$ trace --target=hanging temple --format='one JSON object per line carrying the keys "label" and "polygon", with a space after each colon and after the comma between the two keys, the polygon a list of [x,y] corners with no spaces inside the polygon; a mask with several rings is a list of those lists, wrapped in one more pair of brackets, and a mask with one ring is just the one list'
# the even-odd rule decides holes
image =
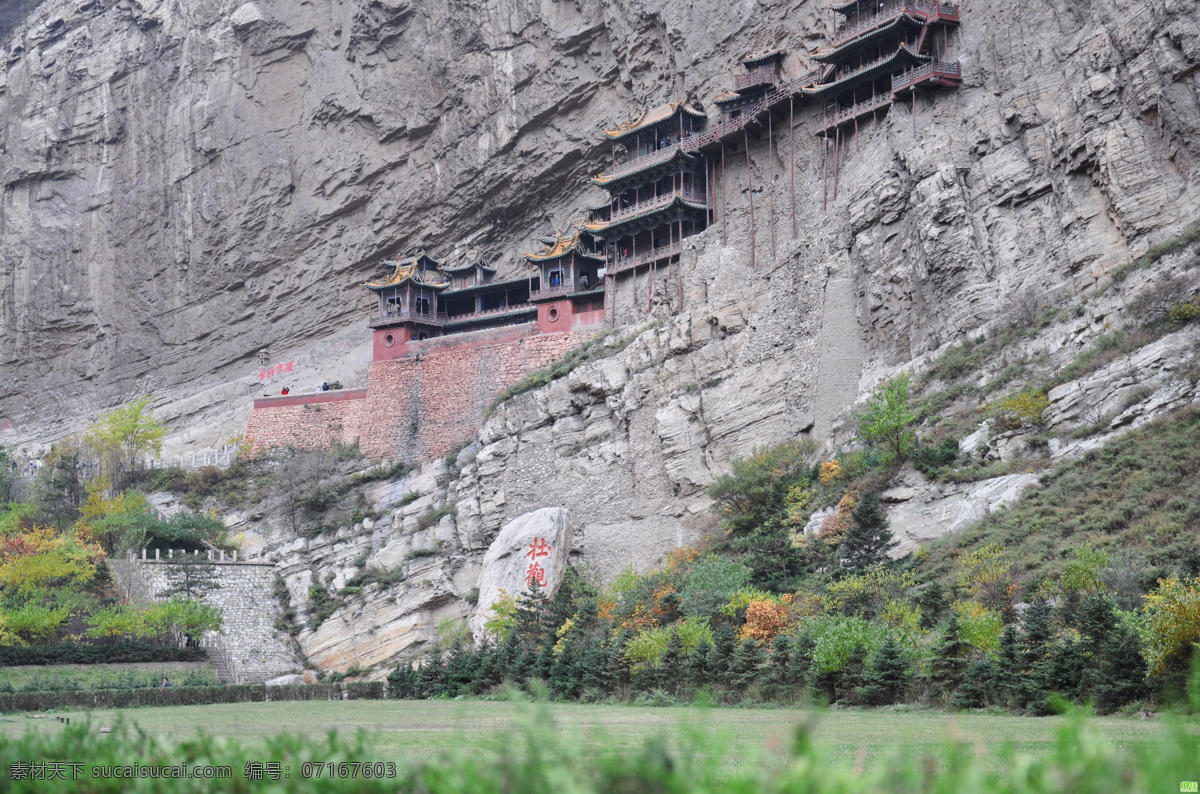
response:
{"label": "hanging temple", "polygon": [[[786,50],[774,49],[748,56],[730,88],[713,98],[721,117],[710,126],[706,112],[682,100],[672,100],[604,133],[613,146],[612,167],[588,181],[609,194],[607,199],[586,207],[584,217],[569,224],[568,230],[540,240],[540,249],[523,255],[525,275],[501,280],[477,251],[460,252],[443,264],[423,252],[388,265],[390,275],[364,284],[374,295],[369,322],[377,336],[375,349],[389,359],[410,352],[411,341],[535,320],[543,331],[583,330],[613,323],[618,282],[641,271],[656,276],[666,268],[668,285],[678,284],[678,294],[670,296],[671,311],[682,310],[683,292],[678,267],[683,240],[719,222],[725,243],[726,151],[743,143],[748,159],[751,134],[759,139],[765,131],[771,147],[777,122],[793,130],[796,106],[819,109],[812,129],[822,141],[823,207],[837,195],[838,171],[846,156],[846,143],[868,119],[876,119],[894,105],[914,104],[917,91],[961,85],[961,65],[948,59],[952,34],[959,24],[958,6],[933,0],[855,0],[830,6],[843,20],[830,46],[811,54],[812,69],[798,79],[790,79],[784,65]],[[754,185],[750,181],[750,264],[754,266]],[[789,140],[792,195],[792,233],[795,237],[794,145]],[[771,249],[776,231],[771,223]]]}

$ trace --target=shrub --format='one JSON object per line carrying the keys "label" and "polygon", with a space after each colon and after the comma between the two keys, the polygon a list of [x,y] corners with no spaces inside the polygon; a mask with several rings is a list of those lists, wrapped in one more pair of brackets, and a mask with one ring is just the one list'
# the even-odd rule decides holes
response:
{"label": "shrub", "polygon": [[442,518],[452,513],[454,509],[453,503],[448,503],[439,508],[432,509],[418,517],[417,526],[418,530],[424,530],[429,528],[440,522]]}
{"label": "shrub", "polygon": [[1046,423],[1045,413],[1049,406],[1048,396],[1043,389],[1031,389],[1003,398],[994,403],[982,405],[981,409],[994,418],[993,431],[998,432],[1025,427],[1044,427]]}
{"label": "shrub", "polygon": [[781,512],[788,489],[808,474],[807,458],[815,451],[816,443],[808,438],[779,444],[760,451],[747,458],[733,461],[731,473],[717,477],[707,490],[714,503],[714,509],[722,516],[724,525],[735,534],[744,534]]}
{"label": "shrub", "polygon": [[338,700],[381,699],[385,698],[385,684],[381,682],[361,682],[356,683],[279,686],[246,685],[123,689],[0,694],[0,712],[35,711],[53,709],[123,708],[145,706],[200,705],[208,704],[311,700]]}
{"label": "shrub", "polygon": [[140,641],[125,640],[109,644],[90,644],[67,642],[51,645],[24,647],[0,647],[0,666],[78,664],[139,663],[146,662],[202,661],[207,658],[204,648],[195,647],[183,648]]}
{"label": "shrub", "polygon": [[1144,633],[1145,653],[1150,673],[1154,675],[1184,668],[1200,646],[1200,576],[1190,581],[1172,578],[1161,580],[1156,590],[1145,596],[1144,618]]}
{"label": "shrub", "polygon": [[959,445],[958,440],[952,437],[948,437],[936,446],[920,442],[914,445],[910,454],[910,458],[916,468],[928,477],[933,477],[941,469],[955,463],[959,456]]}
{"label": "shrub", "polygon": [[858,420],[860,437],[869,443],[883,447],[895,461],[904,460],[916,438],[912,428],[916,417],[909,405],[909,396],[911,385],[911,375],[904,373],[878,386],[873,392],[864,411],[854,416]]}
{"label": "shrub", "polygon": [[1016,591],[1016,580],[1013,563],[1002,547],[997,544],[989,544],[979,549],[966,553],[961,557],[958,584],[969,591],[983,606],[990,609],[1007,610]]}
{"label": "shrub", "polygon": [[1195,303],[1190,302],[1173,305],[1168,310],[1168,316],[1171,322],[1182,325],[1194,320],[1198,316],[1200,316],[1200,306]]}

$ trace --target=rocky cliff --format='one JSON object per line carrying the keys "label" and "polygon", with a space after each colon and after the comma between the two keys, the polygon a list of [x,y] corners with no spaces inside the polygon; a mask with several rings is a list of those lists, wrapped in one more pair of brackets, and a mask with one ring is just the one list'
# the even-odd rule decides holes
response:
{"label": "rocky cliff", "polygon": [[[317,381],[337,367],[348,382],[365,369],[360,282],[386,255],[419,246],[481,245],[510,273],[534,233],[570,219],[582,202],[582,180],[605,161],[597,131],[672,93],[706,99],[725,85],[736,61],[748,51],[776,43],[802,55],[827,40],[835,20],[823,2],[451,4],[359,0],[45,1],[7,41],[0,76],[0,312],[4,442],[45,441],[85,420],[88,411],[139,391],[154,391],[179,436],[225,433],[259,389],[257,355],[306,362]],[[1110,271],[1190,225],[1199,215],[1196,2],[1040,3],[964,3],[961,30],[950,49],[963,62],[964,86],[893,109],[850,141],[836,178],[810,130],[812,109],[729,163],[727,221],[688,241],[682,268],[683,310],[670,314],[672,284],[642,282],[624,293],[613,355],[504,405],[485,425],[459,473],[429,473],[421,498],[454,510],[433,527],[420,527],[416,509],[378,500],[388,519],[316,544],[267,533],[297,599],[313,579],[341,582],[377,554],[384,571],[420,548],[444,552],[413,557],[402,598],[372,584],[300,641],[309,655],[337,666],[383,659],[432,636],[439,615],[466,616],[480,561],[505,523],[550,505],[570,509],[573,553],[611,576],[627,563],[645,564],[712,527],[704,487],[734,456],[799,433],[836,440],[848,405],[896,368],[919,366],[955,342],[1016,318],[1026,297],[1070,309],[1024,351],[1063,365],[1105,330],[1135,324],[1130,297],[1171,269],[1196,282],[1191,260],[1170,260],[1115,289],[1107,286]],[[1122,427],[1195,398],[1193,381],[1174,377],[1194,353],[1184,330],[1051,393],[1057,453],[1074,443],[1064,431],[1101,418]],[[968,516],[1019,494],[1022,480],[931,493],[915,479],[891,495],[910,545],[922,539],[930,515]],[[755,185],[755,266],[750,268],[750,184]],[[356,646],[378,635],[396,637],[368,652]],[[1135,395],[1127,388],[1144,375],[1154,381]],[[354,630],[362,615],[371,616],[372,632]],[[789,176],[795,152],[795,217]]]}
{"label": "rocky cliff", "polygon": [[[258,356],[314,359],[296,378],[324,379],[338,366],[349,382],[364,366],[319,346],[337,331],[360,324],[364,299],[357,285],[384,256],[423,245],[442,253],[460,241],[482,246],[508,271],[533,234],[565,221],[581,206],[581,181],[607,157],[597,131],[671,94],[710,98],[746,51],[775,43],[796,52],[787,67],[799,74],[805,53],[828,39],[835,17],[817,0],[766,3],[422,4],[384,0],[203,0],[44,0],[0,47],[0,305],[1,427],[10,424],[8,442],[45,441],[77,425],[94,409],[141,391],[155,392],[180,433],[233,428],[257,391]],[[920,99],[855,140],[828,209],[821,207],[823,163],[808,127],[812,110],[799,109],[796,142],[799,241],[783,255],[804,279],[833,285],[809,291],[832,315],[815,334],[782,315],[797,308],[773,290],[775,326],[748,356],[789,353],[785,372],[818,365],[804,345],[857,344],[852,357],[894,363],[922,353],[995,316],[1008,296],[1026,288],[1076,290],[1197,214],[1196,3],[966,3],[955,50],[967,79],[961,90]],[[792,236],[785,175],[791,143],[783,133],[771,168],[762,145],[754,156],[758,189],[772,170],[777,180],[757,204],[774,206],[779,240]],[[745,232],[732,234],[724,270],[744,271]],[[853,366],[823,373],[855,389]],[[759,215],[759,254],[768,249],[768,223]],[[746,190],[731,195],[731,221],[739,217]]]}

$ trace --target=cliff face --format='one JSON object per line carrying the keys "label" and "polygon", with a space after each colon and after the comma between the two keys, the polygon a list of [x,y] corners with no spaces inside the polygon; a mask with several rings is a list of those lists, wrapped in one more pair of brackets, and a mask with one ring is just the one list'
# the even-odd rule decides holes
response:
{"label": "cliff face", "polygon": [[[711,94],[731,62],[786,13],[784,5],[757,11],[748,6],[685,9],[652,4],[412,3],[389,0],[253,0],[98,0],[86,3],[46,0],[0,48],[0,269],[0,358],[7,387],[0,399],[0,416],[19,426],[22,440],[39,437],[41,427],[148,389],[172,401],[202,385],[242,378],[264,347],[281,354],[359,320],[366,299],[358,284],[387,256],[423,245],[441,254],[459,240],[480,246],[510,271],[534,235],[566,222],[578,206],[581,179],[600,167],[597,131],[682,88]],[[796,18],[816,22],[815,11]]]}
{"label": "cliff face", "polygon": [[[457,240],[483,246],[509,272],[533,234],[570,219],[580,205],[582,180],[609,156],[597,132],[672,93],[706,98],[725,85],[740,55],[771,43],[803,52],[822,42],[835,20],[821,2],[713,3],[411,3],[394,0],[202,0],[46,0],[14,31],[0,60],[0,365],[7,387],[0,396],[0,426],[14,424],[7,441],[48,440],[98,407],[146,390],[158,394],[180,431],[210,410],[242,410],[258,385],[248,374],[264,346],[276,359],[360,322],[365,299],[357,285],[384,256],[423,245],[441,253]],[[835,288],[822,298],[840,327],[800,340],[790,325],[764,344],[774,351],[794,350],[787,368],[814,366],[803,345],[857,342],[864,358],[901,362],[990,319],[1021,290],[1076,289],[1197,215],[1196,3],[966,3],[956,51],[967,79],[963,88],[896,109],[877,129],[862,131],[838,177],[837,199],[821,210],[822,158],[807,128],[814,110],[797,111],[796,151],[800,241],[793,256],[805,278],[827,271]],[[780,242],[792,232],[786,178],[790,143],[783,133],[771,168],[762,144],[753,152],[756,188],[774,171],[775,185],[758,198],[758,256],[769,248],[763,212],[773,191]],[[742,166],[730,172],[730,222],[743,218]],[[744,269],[745,219],[733,234],[726,269]],[[630,299],[622,318],[635,319],[641,299]],[[830,370],[852,391],[857,375]]]}

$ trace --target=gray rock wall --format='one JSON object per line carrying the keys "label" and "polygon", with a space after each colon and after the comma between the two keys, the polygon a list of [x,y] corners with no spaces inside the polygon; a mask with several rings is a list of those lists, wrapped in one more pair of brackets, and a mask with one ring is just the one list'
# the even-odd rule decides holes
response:
{"label": "gray rock wall", "polygon": [[[332,370],[361,375],[361,362],[322,346],[338,329],[361,326],[361,283],[382,257],[421,245],[443,254],[457,239],[481,245],[511,274],[534,235],[577,215],[586,193],[583,180],[610,155],[598,133],[672,93],[706,100],[727,84],[744,53],[774,43],[803,54],[827,41],[836,17],[819,1],[664,5],[624,0],[587,5],[377,4],[358,0],[328,6],[298,0],[45,0],[0,48],[0,397],[5,442],[47,441],[83,424],[89,412],[144,390],[159,396],[181,444],[197,434],[219,444],[250,407],[259,350],[271,350],[271,362],[313,357],[292,388],[326,379]],[[767,269],[773,227],[777,254],[795,258],[798,275],[815,280],[820,305],[848,314],[842,279],[852,280],[859,346],[837,351],[850,365],[824,373],[813,420],[822,434],[834,404],[849,390],[854,359],[899,364],[989,321],[1025,288],[1078,290],[1197,215],[1196,3],[1003,3],[998,0],[964,4],[961,32],[950,44],[965,71],[960,91],[920,97],[915,107],[895,109],[876,126],[864,125],[836,179],[809,130],[813,110],[800,108],[794,137],[779,128],[772,162],[762,142],[753,143],[759,265]],[[745,212],[749,183],[743,153],[728,157],[729,250],[722,268],[740,279],[749,265]],[[773,312],[793,315],[754,347],[791,351],[789,370],[814,364],[796,320],[808,307],[779,300]],[[621,320],[634,322],[644,310],[645,279],[623,292]],[[798,242],[791,248],[790,154],[795,149]],[[832,277],[840,303],[824,303],[822,283]],[[686,300],[711,297],[693,284]]]}

